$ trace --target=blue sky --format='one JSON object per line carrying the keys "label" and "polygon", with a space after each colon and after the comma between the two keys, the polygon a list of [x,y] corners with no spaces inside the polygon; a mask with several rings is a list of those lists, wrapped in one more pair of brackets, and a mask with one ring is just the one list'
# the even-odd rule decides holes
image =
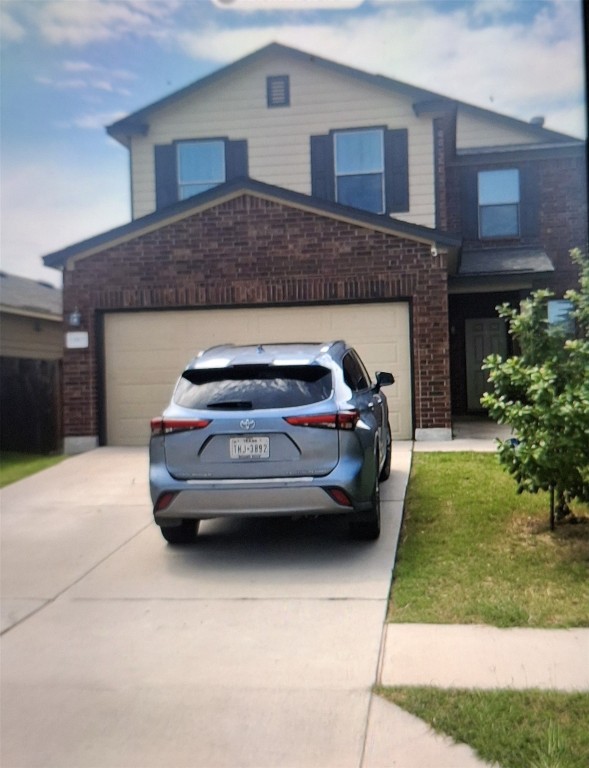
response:
{"label": "blue sky", "polygon": [[1,268],[5,271],[59,284],[60,274],[42,266],[41,256],[130,220],[128,152],[105,134],[104,126],[275,40],[372,73],[378,73],[523,120],[543,114],[547,127],[584,139],[586,133],[582,0],[0,0],[1,73]]}

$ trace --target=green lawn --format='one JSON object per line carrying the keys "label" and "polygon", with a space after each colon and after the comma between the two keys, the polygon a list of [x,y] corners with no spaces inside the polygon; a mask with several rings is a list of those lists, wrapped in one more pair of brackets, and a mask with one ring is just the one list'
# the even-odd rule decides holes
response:
{"label": "green lawn", "polygon": [[4,451],[0,451],[0,488],[58,463],[66,457],[62,455],[52,456],[28,454]]}
{"label": "green lawn", "polygon": [[[494,454],[462,453],[415,453],[413,462],[389,609],[389,621],[429,623],[480,623],[503,627],[558,627],[589,626],[589,522],[587,506],[575,506],[576,523],[561,523],[550,533],[547,495],[517,495],[514,481],[500,466]],[[429,723],[435,729],[473,747],[483,760],[508,768],[583,768],[589,765],[589,692],[570,694],[547,691],[475,691],[406,687],[377,689],[378,693]]]}
{"label": "green lawn", "polygon": [[589,693],[572,694],[543,691],[482,691],[444,690],[432,688],[393,688],[377,690],[381,695],[429,723],[433,728],[452,737],[455,741],[469,744],[486,762],[499,764],[503,768],[588,768],[589,758]]}
{"label": "green lawn", "polygon": [[579,505],[575,508],[578,524],[562,523],[552,534],[549,529],[548,499],[546,494],[517,496],[515,482],[500,466],[494,454],[470,453],[415,453],[406,501],[405,514],[393,584],[388,619],[393,622],[446,623],[479,623],[503,627],[558,627],[589,626],[589,520],[587,507]]}

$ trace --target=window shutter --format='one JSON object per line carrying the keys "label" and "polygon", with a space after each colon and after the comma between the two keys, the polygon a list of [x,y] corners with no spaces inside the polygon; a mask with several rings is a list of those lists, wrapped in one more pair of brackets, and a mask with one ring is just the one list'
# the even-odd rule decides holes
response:
{"label": "window shutter", "polygon": [[408,132],[405,128],[397,130],[386,130],[384,135],[385,157],[385,174],[386,208],[387,213],[396,212],[404,212],[409,210],[409,174],[408,151]]}
{"label": "window shutter", "polygon": [[227,140],[225,146],[226,181],[238,178],[244,178],[248,177],[248,165],[247,140]]}
{"label": "window shutter", "polygon": [[335,201],[335,176],[333,146],[333,137],[329,133],[328,135],[310,136],[311,170],[312,195],[321,199],[331,201]]}
{"label": "window shutter", "polygon": [[478,217],[478,176],[477,171],[470,168],[463,168],[461,175],[461,196],[462,224],[463,238],[470,240],[475,240],[479,239]]}
{"label": "window shutter", "polygon": [[540,231],[540,188],[538,176],[538,170],[535,166],[527,165],[520,168],[520,229],[522,238],[533,238],[538,236]]}
{"label": "window shutter", "polygon": [[157,145],[154,147],[155,153],[155,175],[156,197],[156,207],[158,210],[171,205],[178,201],[178,190],[177,167],[176,147],[173,143],[168,145]]}

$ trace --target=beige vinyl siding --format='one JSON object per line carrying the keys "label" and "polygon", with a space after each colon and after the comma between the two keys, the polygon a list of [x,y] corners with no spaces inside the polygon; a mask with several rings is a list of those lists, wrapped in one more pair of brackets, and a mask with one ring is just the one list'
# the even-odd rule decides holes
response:
{"label": "beige vinyl siding", "polygon": [[[254,179],[305,194],[311,193],[310,136],[326,133],[333,129],[372,126],[385,126],[391,129],[408,128],[410,168],[410,212],[399,214],[397,218],[431,227],[435,223],[433,141],[431,118],[414,116],[411,99],[306,63],[279,57],[274,61],[258,62],[219,82],[163,109],[151,118],[147,137],[134,137],[132,143],[132,174],[135,218],[155,210],[154,145],[166,144],[179,139],[222,137],[248,140],[249,175]],[[266,105],[266,76],[287,74],[290,78],[290,107],[268,109]]]}
{"label": "beige vinyl siding", "polygon": [[459,109],[457,117],[457,150],[498,146],[507,146],[524,144],[539,143],[533,126],[528,128],[525,124],[520,127],[509,127],[490,119]]}
{"label": "beige vinyl siding", "polygon": [[46,360],[56,360],[63,357],[63,332],[61,320],[52,321],[2,312],[0,316],[0,354],[4,357],[11,357]]}
{"label": "beige vinyl siding", "polygon": [[105,315],[105,367],[107,430],[106,440],[109,445],[145,445],[149,438],[149,420],[160,414],[170,400],[174,383],[186,364],[201,349],[221,343],[255,343],[277,341],[325,341],[343,338],[356,347],[373,378],[376,370],[389,370],[395,375],[396,383],[384,391],[388,399],[392,434],[396,439],[412,439],[411,396],[411,360],[408,304],[394,303],[327,306],[230,309],[118,313]]}

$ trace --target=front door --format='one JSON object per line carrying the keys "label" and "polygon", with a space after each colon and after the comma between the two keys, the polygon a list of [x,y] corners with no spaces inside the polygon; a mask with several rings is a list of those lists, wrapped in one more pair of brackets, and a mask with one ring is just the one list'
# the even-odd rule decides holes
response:
{"label": "front door", "polygon": [[467,399],[467,407],[469,411],[477,411],[481,410],[480,400],[487,387],[488,372],[482,369],[483,360],[490,354],[498,354],[505,357],[507,350],[507,339],[505,322],[499,318],[482,318],[478,319],[465,319],[465,326]]}

